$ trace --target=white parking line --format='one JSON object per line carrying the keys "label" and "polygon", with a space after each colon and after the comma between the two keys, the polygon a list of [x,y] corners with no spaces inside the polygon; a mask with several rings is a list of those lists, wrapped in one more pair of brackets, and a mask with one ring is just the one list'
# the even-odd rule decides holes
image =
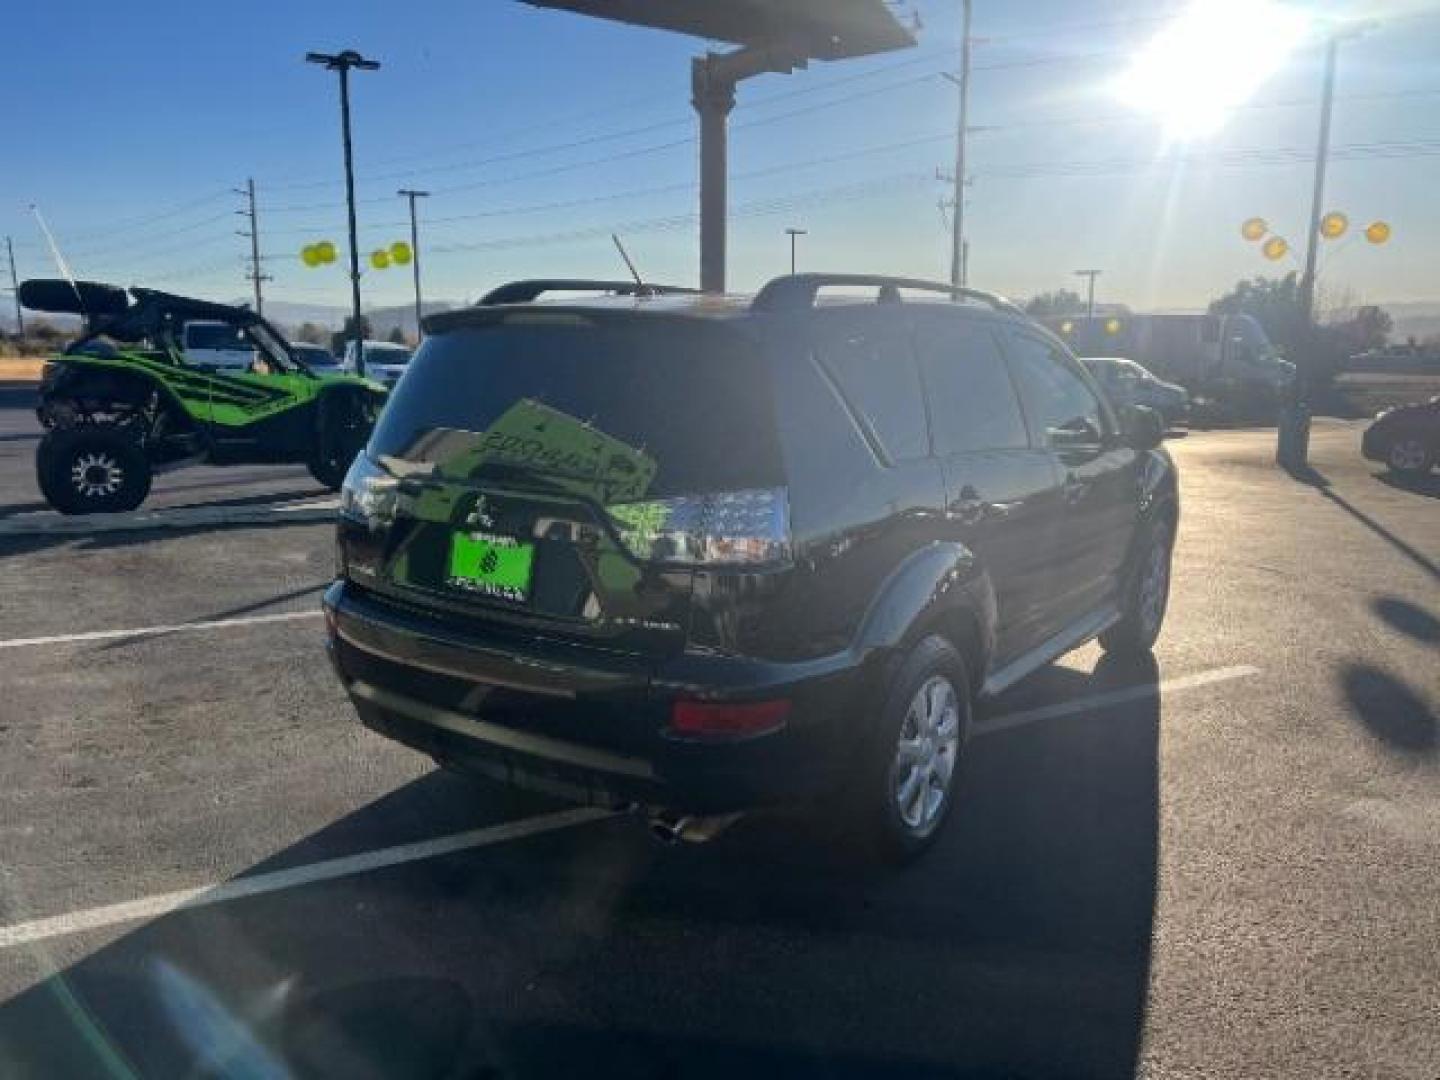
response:
{"label": "white parking line", "polygon": [[96,631],[26,638],[0,640],[0,649],[30,647],[134,637],[142,637],[261,624],[287,622],[321,617],[323,613],[317,609],[303,611],[268,614],[177,624],[115,630]]}
{"label": "white parking line", "polygon": [[[576,808],[423,841],[379,849],[269,873],[44,918],[0,928],[0,949],[202,906],[269,893],[542,834],[614,816],[610,812],[592,808]],[[989,735],[1047,720],[1095,710],[1163,694],[1174,693],[1259,674],[1260,668],[1243,665],[1196,673],[1161,682],[1130,687],[1039,708],[1001,715],[977,727],[976,736]],[[314,616],[320,613],[306,612],[182,626],[178,629]],[[101,632],[105,637],[139,633],[139,631]],[[35,641],[75,640],[70,638],[31,639]],[[153,633],[166,628],[150,628]]]}
{"label": "white parking line", "polygon": [[264,894],[538,835],[610,817],[611,812],[593,808],[576,808],[423,841],[389,847],[208,886],[176,891],[26,922],[0,928],[0,949],[136,920],[152,918],[186,908],[193,908]]}
{"label": "white parking line", "polygon": [[1148,683],[1023,711],[1000,715],[976,725],[974,735],[978,737],[1016,729],[1034,723],[1170,693],[1174,693],[1259,674],[1260,668],[1249,665],[1239,665],[1201,672],[1155,683]]}

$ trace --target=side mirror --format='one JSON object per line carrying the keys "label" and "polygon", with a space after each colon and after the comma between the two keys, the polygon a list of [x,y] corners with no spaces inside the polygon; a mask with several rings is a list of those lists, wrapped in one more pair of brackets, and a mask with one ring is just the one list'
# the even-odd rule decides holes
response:
{"label": "side mirror", "polygon": [[1125,442],[1133,448],[1142,452],[1158,447],[1163,441],[1165,429],[1164,421],[1158,412],[1145,406],[1129,405],[1121,409],[1121,428]]}

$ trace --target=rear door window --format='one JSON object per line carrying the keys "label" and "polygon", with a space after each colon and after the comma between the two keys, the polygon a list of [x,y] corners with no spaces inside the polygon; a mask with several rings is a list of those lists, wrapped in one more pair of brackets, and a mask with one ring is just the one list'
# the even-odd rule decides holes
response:
{"label": "rear door window", "polygon": [[784,483],[768,375],[760,356],[742,335],[717,323],[657,316],[602,316],[561,312],[515,313],[498,322],[432,334],[419,349],[372,436],[371,453],[414,465],[432,465],[445,475],[527,474],[607,503],[773,487]]}
{"label": "rear door window", "polygon": [[862,328],[837,320],[823,329],[818,357],[863,428],[889,462],[894,463],[928,456],[930,449],[924,400],[909,327],[898,320],[877,326],[872,319]]}
{"label": "rear door window", "polygon": [[922,323],[917,332],[917,349],[930,403],[931,423],[937,452],[943,454],[1026,447],[1029,441],[1013,385],[990,327],[972,320],[948,319]]}

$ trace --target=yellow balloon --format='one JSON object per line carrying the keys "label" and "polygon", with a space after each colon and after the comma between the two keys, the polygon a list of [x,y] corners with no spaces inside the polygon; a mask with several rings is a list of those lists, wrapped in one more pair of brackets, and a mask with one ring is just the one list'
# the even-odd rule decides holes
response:
{"label": "yellow balloon", "polygon": [[1277,261],[1285,257],[1289,250],[1288,243],[1282,237],[1272,236],[1262,246],[1262,253],[1264,257],[1272,261]]}
{"label": "yellow balloon", "polygon": [[371,253],[370,260],[372,267],[378,270],[387,268],[390,264],[390,255],[385,249],[377,249]]}
{"label": "yellow balloon", "polygon": [[1253,217],[1244,222],[1241,227],[1241,236],[1248,241],[1258,241],[1264,237],[1268,231],[1268,225],[1263,218]]}
{"label": "yellow balloon", "polygon": [[1338,239],[1347,231],[1349,223],[1345,214],[1338,212],[1330,212],[1321,219],[1320,228],[1321,235],[1327,239]]}
{"label": "yellow balloon", "polygon": [[305,265],[312,268],[317,267],[323,263],[321,257],[316,245],[306,245],[301,252],[301,258]]}
{"label": "yellow balloon", "polygon": [[397,241],[390,246],[389,255],[391,262],[399,266],[408,265],[412,260],[412,250],[409,244],[403,241]]}
{"label": "yellow balloon", "polygon": [[1104,327],[1107,334],[1114,335],[1118,334],[1123,326],[1120,319],[1112,318],[1107,320]]}
{"label": "yellow balloon", "polygon": [[337,257],[336,246],[331,242],[327,240],[318,243],[314,245],[322,263],[327,264],[335,262]]}
{"label": "yellow balloon", "polygon": [[1072,321],[1066,320],[1060,324],[1059,328],[1061,333],[1067,335],[1071,334],[1074,329],[1074,325]]}
{"label": "yellow balloon", "polygon": [[1383,221],[1377,221],[1366,227],[1365,236],[1368,242],[1378,245],[1386,243],[1390,239],[1392,230],[1390,225]]}

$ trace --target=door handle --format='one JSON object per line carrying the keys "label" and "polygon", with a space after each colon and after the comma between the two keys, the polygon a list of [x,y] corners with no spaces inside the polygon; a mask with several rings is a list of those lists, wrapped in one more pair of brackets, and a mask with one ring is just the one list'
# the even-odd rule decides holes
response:
{"label": "door handle", "polygon": [[968,525],[977,524],[986,519],[1003,518],[1011,512],[1013,504],[993,503],[982,498],[974,486],[966,485],[960,492],[958,498],[950,504],[949,511],[952,518]]}

